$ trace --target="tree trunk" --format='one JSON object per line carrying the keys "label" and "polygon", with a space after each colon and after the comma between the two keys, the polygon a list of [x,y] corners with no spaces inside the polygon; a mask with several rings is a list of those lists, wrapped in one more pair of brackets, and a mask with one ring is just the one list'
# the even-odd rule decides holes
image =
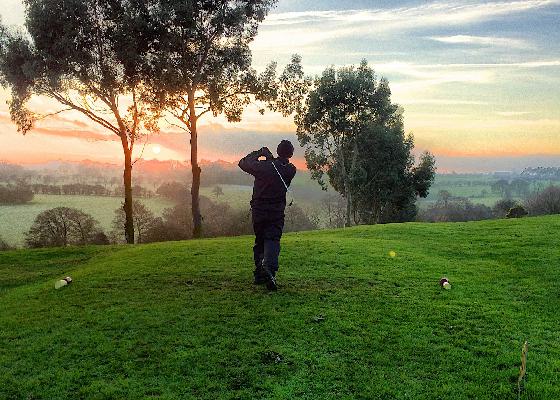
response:
{"label": "tree trunk", "polygon": [[132,151],[128,147],[126,140],[123,140],[123,147],[125,158],[125,165],[123,177],[124,178],[125,200],[123,207],[125,214],[125,237],[127,244],[135,244],[134,231],[132,196]]}
{"label": "tree trunk", "polygon": [[343,183],[345,192],[346,204],[346,218],[345,227],[349,227],[352,226],[351,220],[352,206],[352,201],[351,190],[350,185],[348,181],[348,176],[345,163],[346,161],[344,155],[342,147],[339,152],[339,156],[341,161],[343,179]]}
{"label": "tree trunk", "polygon": [[345,181],[346,191],[346,221],[345,226],[348,227],[352,226],[351,220],[352,208],[351,194],[350,193],[349,186]]}
{"label": "tree trunk", "polygon": [[[190,118],[190,130],[191,138],[190,142],[191,146],[191,157],[192,179],[191,195],[192,205],[193,229],[193,237],[198,238],[202,237],[202,218],[200,210],[199,196],[200,184],[201,169],[198,164],[197,157],[197,117],[196,117],[194,100],[189,100]],[[192,98],[194,99],[194,94]]]}
{"label": "tree trunk", "polygon": [[[351,170],[353,174],[356,169],[356,166],[358,154],[358,148],[357,139],[355,136],[353,139],[353,151],[351,163]],[[356,225],[358,224],[355,207],[352,207],[352,205],[350,201],[350,206],[352,209],[354,224]],[[353,190],[353,187],[349,189]]]}

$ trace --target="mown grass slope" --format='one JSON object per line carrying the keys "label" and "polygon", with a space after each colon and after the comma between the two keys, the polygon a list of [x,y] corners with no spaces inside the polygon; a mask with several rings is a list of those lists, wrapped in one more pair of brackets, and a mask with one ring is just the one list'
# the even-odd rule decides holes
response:
{"label": "mown grass slope", "polygon": [[[560,217],[543,217],[455,224],[399,224],[285,235],[281,258],[280,291],[273,294],[251,284],[252,270],[251,237],[230,238],[134,246],[55,249],[0,253],[0,399],[122,399],[127,398],[192,399],[517,399],[517,382],[522,342],[529,340],[527,379],[521,399],[560,399],[560,297]],[[75,283],[58,291],[52,288],[56,279],[71,274]],[[437,284],[441,276],[449,277],[453,289],[445,292]],[[398,254],[394,259],[387,255],[391,249]]]}

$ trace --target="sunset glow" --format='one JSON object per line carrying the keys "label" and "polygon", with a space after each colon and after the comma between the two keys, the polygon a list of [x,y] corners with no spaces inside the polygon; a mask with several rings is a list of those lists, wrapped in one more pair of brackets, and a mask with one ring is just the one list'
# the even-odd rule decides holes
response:
{"label": "sunset glow", "polygon": [[[560,163],[560,33],[557,22],[560,11],[560,0],[535,1],[531,0],[480,2],[460,2],[380,1],[373,8],[368,1],[335,2],[330,0],[314,1],[281,0],[262,25],[252,46],[254,67],[261,71],[269,61],[278,61],[279,71],[293,53],[301,54],[306,74],[318,75],[329,65],[340,66],[359,63],[365,57],[378,74],[389,79],[394,101],[403,107],[406,132],[414,134],[417,151],[430,150],[437,156],[440,170],[462,170],[461,157],[511,158],[511,168],[524,168],[525,159],[544,156],[549,162]],[[122,155],[117,139],[75,113],[63,113],[42,121],[25,137],[17,133],[6,106],[7,91],[0,91],[0,160],[24,163],[63,159],[68,160],[89,159],[121,163]],[[271,112],[260,115],[256,107],[249,107],[240,123],[230,124],[222,117],[205,116],[200,125],[200,158],[235,161],[255,147],[272,146],[284,137],[297,143],[293,120]],[[150,150],[142,154],[144,158],[188,160],[187,135],[162,121],[161,133],[149,138]],[[23,25],[23,5],[21,1],[9,0],[1,14],[3,23],[17,27]],[[40,112],[53,112],[61,107],[49,99],[34,98],[30,105]],[[303,150],[296,146],[295,158],[303,166]],[[137,146],[134,153],[140,155],[141,146]]]}

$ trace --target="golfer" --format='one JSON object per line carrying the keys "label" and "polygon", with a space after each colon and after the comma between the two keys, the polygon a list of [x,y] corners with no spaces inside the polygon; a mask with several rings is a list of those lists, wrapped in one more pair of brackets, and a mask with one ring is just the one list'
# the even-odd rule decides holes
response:
{"label": "golfer", "polygon": [[286,201],[286,193],[291,182],[296,173],[296,167],[288,160],[293,156],[294,148],[291,142],[283,139],[276,149],[279,157],[275,158],[268,148],[264,147],[249,154],[239,161],[239,168],[255,177],[251,204],[253,228],[255,235],[255,244],[253,248],[255,265],[254,278],[255,284],[266,284],[267,290],[277,290],[276,273],[278,269],[278,259],[280,251],[280,241],[284,225]]}

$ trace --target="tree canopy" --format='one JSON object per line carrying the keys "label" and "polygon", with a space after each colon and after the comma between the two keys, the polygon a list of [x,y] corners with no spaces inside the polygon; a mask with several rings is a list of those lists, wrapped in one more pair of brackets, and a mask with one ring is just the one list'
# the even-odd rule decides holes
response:
{"label": "tree canopy", "polygon": [[276,63],[271,63],[259,74],[251,65],[252,59],[249,45],[256,35],[258,27],[274,4],[274,0],[243,0],[197,1],[188,2],[174,0],[159,3],[158,8],[153,11],[158,40],[158,51],[154,54],[150,76],[154,93],[153,101],[157,108],[165,108],[175,120],[175,124],[190,134],[190,157],[192,172],[191,198],[194,236],[200,238],[202,220],[199,201],[199,193],[201,169],[198,164],[198,119],[208,113],[216,116],[222,113],[230,123],[240,121],[244,110],[251,103],[259,103],[261,113],[267,108],[289,114],[293,111],[294,104],[302,104],[291,100],[302,96],[306,89],[306,83],[301,66],[301,59],[296,55],[278,79],[276,75]]}
{"label": "tree canopy", "polygon": [[408,219],[415,213],[414,202],[417,196],[426,196],[434,176],[434,158],[429,154],[424,154],[416,167],[411,152],[414,146],[412,136],[405,136],[401,108],[391,102],[391,93],[387,79],[378,80],[373,70],[363,61],[358,67],[328,68],[316,79],[303,108],[296,117],[299,143],[305,148],[305,158],[312,175],[326,190],[327,186],[326,176],[331,186],[345,197],[347,202],[346,225],[351,225],[353,221],[370,223]]}
{"label": "tree canopy", "polygon": [[155,32],[149,18],[149,12],[154,3],[150,1],[128,0],[26,0],[26,32],[11,32],[4,28],[0,29],[0,84],[11,89],[11,95],[8,103],[11,117],[20,132],[25,134],[31,130],[38,119],[48,117],[28,108],[28,103],[32,95],[47,96],[59,102],[64,108],[54,113],[71,110],[78,111],[97,124],[119,137],[125,158],[124,175],[125,197],[124,207],[126,214],[125,235],[129,243],[134,243],[134,232],[132,218],[132,153],[137,140],[142,135],[157,130],[158,109],[144,101],[149,91],[145,80],[150,58],[156,47]]}

